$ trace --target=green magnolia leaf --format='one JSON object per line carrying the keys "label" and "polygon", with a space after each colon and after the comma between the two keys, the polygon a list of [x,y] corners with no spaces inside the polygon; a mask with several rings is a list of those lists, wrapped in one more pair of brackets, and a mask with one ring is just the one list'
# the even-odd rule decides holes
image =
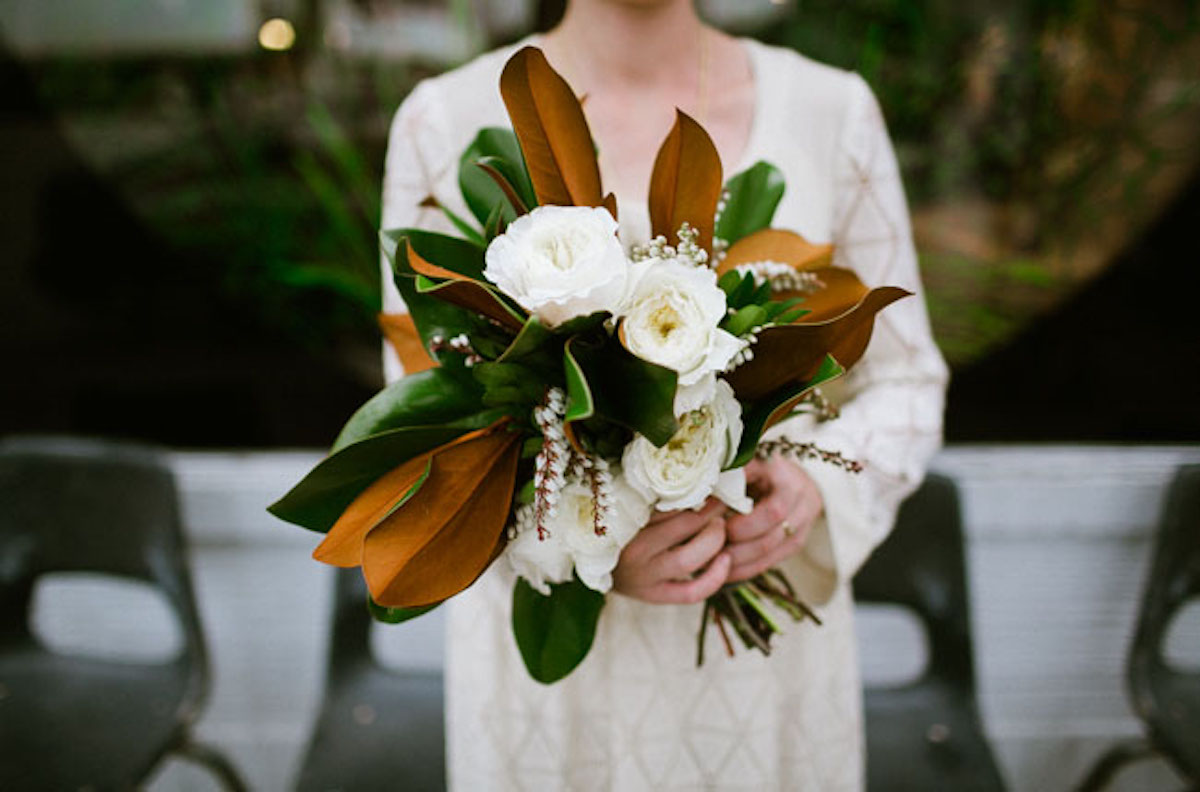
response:
{"label": "green magnolia leaf", "polygon": [[[517,216],[501,189],[489,175],[474,163],[486,157],[505,177],[527,207],[532,208],[538,204],[520,148],[515,135],[511,130],[500,128],[486,128],[481,130],[461,156],[459,167],[459,186],[466,204],[481,225],[485,225],[494,207],[502,205],[506,222],[510,222]],[[502,161],[503,165],[497,167],[496,160]]]}
{"label": "green magnolia leaf", "polygon": [[[678,429],[673,407],[678,375],[674,371],[642,360],[626,350],[615,338],[604,336],[600,343],[577,336],[568,341],[564,348],[564,367],[567,375],[568,395],[566,421],[582,420],[595,415],[628,428],[643,435],[658,447],[668,442]],[[594,389],[588,384],[595,382],[603,385]],[[637,387],[629,387],[628,383],[637,383]]]}
{"label": "green magnolia leaf", "polygon": [[577,579],[561,584],[552,584],[550,596],[542,596],[523,579],[518,579],[513,592],[513,625],[515,638],[528,671],[534,679],[544,684],[549,684],[564,678],[585,658],[593,643],[599,617],[605,602],[604,595],[590,589]]}
{"label": "green magnolia leaf", "polygon": [[[473,339],[486,323],[466,309],[417,290],[416,278],[404,275],[397,275],[394,280],[398,291],[412,316],[419,335],[427,350],[432,347],[432,340],[436,335],[446,340],[465,333]],[[444,366],[462,359],[461,355],[446,350],[430,354]]]}
{"label": "green magnolia leaf", "polygon": [[845,369],[831,357],[827,355],[812,379],[808,382],[783,387],[763,398],[743,407],[743,432],[737,455],[727,468],[741,467],[752,459],[763,434],[767,428],[772,415],[790,403],[793,403],[810,390],[843,374]]}
{"label": "green magnolia leaf", "polygon": [[761,161],[733,177],[726,184],[725,189],[728,193],[726,204],[715,230],[715,235],[731,244],[750,234],[769,226],[779,203],[785,191],[785,183],[782,173],[773,165]]}
{"label": "green magnolia leaf", "polygon": [[320,532],[328,531],[349,505],[363,490],[382,475],[418,455],[449,442],[470,431],[487,427],[507,414],[503,409],[489,409],[435,426],[410,426],[382,432],[346,446],[329,455],[277,502],[268,507],[268,511],[283,520]]}
{"label": "green magnolia leaf", "polygon": [[331,451],[336,452],[349,445],[381,432],[408,426],[435,426],[462,418],[478,411],[482,390],[469,373],[442,368],[434,368],[404,377],[387,386],[358,409],[344,426]]}
{"label": "green magnolia leaf", "polygon": [[723,329],[735,336],[742,336],[756,326],[760,326],[767,320],[767,311],[762,306],[752,304],[742,308],[722,322]]}
{"label": "green magnolia leaf", "polygon": [[541,401],[545,391],[544,380],[533,370],[521,364],[497,362],[486,362],[474,365],[471,370],[476,379],[483,387],[482,401],[485,405],[492,406],[511,404],[527,409]]}
{"label": "green magnolia leaf", "polygon": [[368,594],[367,599],[368,610],[373,618],[378,621],[390,624],[399,624],[420,616],[438,607],[441,603],[436,603],[429,605],[411,608],[391,608],[380,605]]}
{"label": "green magnolia leaf", "polygon": [[472,241],[443,234],[415,229],[401,229],[406,241],[421,258],[432,264],[475,280],[483,280],[484,258],[484,248]]}

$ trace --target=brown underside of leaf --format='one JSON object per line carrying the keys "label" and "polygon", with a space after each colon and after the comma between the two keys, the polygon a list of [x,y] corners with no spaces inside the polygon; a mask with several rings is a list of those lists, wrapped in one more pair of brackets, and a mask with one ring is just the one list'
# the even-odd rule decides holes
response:
{"label": "brown underside of leaf", "polygon": [[473,282],[469,277],[434,264],[425,259],[408,243],[406,238],[404,244],[408,263],[411,269],[424,276],[431,278]]}
{"label": "brown underside of leaf", "polygon": [[539,49],[527,45],[509,59],[501,75],[500,90],[527,165],[538,203],[568,206],[600,206],[603,202],[599,170],[591,135],[579,101],[568,84],[549,64]]}
{"label": "brown underside of leaf", "polygon": [[653,235],[664,235],[672,245],[678,242],[676,233],[684,221],[699,231],[698,244],[711,254],[715,212],[723,187],[720,157],[709,135],[698,123],[678,109],[675,123],[658,151],[652,173],[649,195],[649,210]]}
{"label": "brown underside of leaf", "polygon": [[411,315],[406,313],[389,314],[381,313],[377,315],[378,323],[387,341],[398,356],[405,374],[412,374],[432,368],[438,365],[430,356],[422,342]]}
{"label": "brown underside of leaf", "polygon": [[477,282],[469,280],[463,280],[446,284],[431,294],[437,298],[482,315],[495,321],[506,328],[518,333],[525,325],[497,302],[498,298]]}
{"label": "brown underside of leaf", "polygon": [[422,475],[432,451],[413,458],[376,480],[351,503],[331,528],[312,554],[315,560],[339,567],[352,567],[361,565],[363,560],[363,543],[369,531],[387,516],[389,512],[403,497]]}
{"label": "brown underside of leaf", "polygon": [[435,453],[429,477],[413,497],[367,534],[363,547],[363,571],[375,602],[388,607],[416,607],[444,600],[469,586],[489,564],[508,518],[520,449],[520,435],[502,429]]}
{"label": "brown underside of leaf", "polygon": [[611,192],[604,197],[602,204],[608,211],[612,217],[614,221],[619,221],[617,201],[615,194]]}
{"label": "brown underside of leaf", "polygon": [[856,304],[830,320],[769,327],[761,331],[753,348],[755,357],[726,376],[740,401],[752,401],[768,395],[784,385],[806,383],[816,374],[826,355],[830,355],[847,370],[863,355],[871,335],[875,315],[886,306],[912,293],[896,287],[880,287],[870,291]]}
{"label": "brown underside of leaf", "polygon": [[767,228],[750,234],[732,245],[717,268],[718,275],[722,274],[742,264],[772,261],[789,264],[801,271],[825,267],[831,264],[834,247],[828,244],[812,244],[796,233],[784,230]]}

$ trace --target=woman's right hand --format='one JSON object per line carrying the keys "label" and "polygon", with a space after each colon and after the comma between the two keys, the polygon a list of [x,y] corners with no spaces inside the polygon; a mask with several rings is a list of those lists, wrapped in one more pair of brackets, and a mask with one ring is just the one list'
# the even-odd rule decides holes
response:
{"label": "woman's right hand", "polygon": [[716,592],[726,582],[731,566],[729,553],[722,551],[726,543],[724,514],[725,504],[711,497],[702,509],[654,513],[650,521],[625,547],[613,572],[613,588],[624,595],[650,603],[665,604],[683,604],[700,602]]}

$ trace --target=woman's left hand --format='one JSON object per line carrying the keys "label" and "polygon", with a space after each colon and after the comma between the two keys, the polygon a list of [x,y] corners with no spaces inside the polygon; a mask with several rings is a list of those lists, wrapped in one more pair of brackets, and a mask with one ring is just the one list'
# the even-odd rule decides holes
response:
{"label": "woman's left hand", "polygon": [[823,501],[819,490],[809,475],[797,464],[782,456],[775,456],[766,461],[754,459],[746,465],[747,489],[755,498],[755,506],[749,514],[732,516],[727,519],[727,543],[725,551],[732,557],[732,565],[726,581],[735,582],[752,578],[778,564],[803,546],[814,523],[823,510]]}

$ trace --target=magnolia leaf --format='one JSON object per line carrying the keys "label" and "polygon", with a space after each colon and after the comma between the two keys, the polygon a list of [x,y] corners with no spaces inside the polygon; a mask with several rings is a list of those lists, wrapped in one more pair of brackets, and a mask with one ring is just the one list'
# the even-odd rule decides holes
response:
{"label": "magnolia leaf", "polygon": [[[657,446],[662,446],[672,438],[678,429],[673,407],[678,375],[674,371],[638,358],[612,337],[605,336],[601,343],[579,337],[572,338],[564,347],[564,358],[568,387],[567,413],[564,420],[567,425],[594,415],[625,427],[644,436]],[[604,383],[609,387],[591,389],[589,382]],[[624,383],[637,383],[636,387],[620,387]]]}
{"label": "magnolia leaf", "polygon": [[488,410],[435,426],[412,426],[385,431],[349,445],[329,455],[268,510],[278,518],[318,532],[328,531],[354,499],[375,480],[401,463],[474,430],[490,425],[506,414],[504,410]]}
{"label": "magnolia leaf", "polygon": [[672,245],[678,243],[677,231],[685,221],[699,232],[697,242],[704,250],[711,252],[715,211],[722,191],[722,169],[719,155],[710,137],[700,125],[681,111],[677,110],[675,123],[658,151],[652,172],[649,196],[649,210],[653,235],[664,235]]}
{"label": "magnolia leaf", "polygon": [[549,64],[540,50],[526,45],[508,60],[501,75],[500,90],[526,162],[538,203],[568,206],[603,206],[600,175],[592,139],[581,105],[569,85]]}
{"label": "magnolia leaf", "polygon": [[367,598],[367,609],[375,620],[390,624],[399,624],[420,616],[438,607],[441,603],[435,603],[430,605],[413,608],[390,608],[379,605],[368,593]]}
{"label": "magnolia leaf", "polygon": [[764,432],[784,417],[813,389],[843,374],[846,370],[830,356],[825,356],[812,379],[802,383],[786,385],[776,392],[755,402],[744,405],[743,414],[743,431],[737,454],[728,467],[733,468],[743,466],[752,458]]}
{"label": "magnolia leaf", "polygon": [[[396,275],[394,279],[396,287],[411,315],[420,339],[426,350],[430,348],[435,337],[446,339],[464,334],[475,339],[486,322],[474,312],[434,296],[422,293],[417,290],[416,278],[408,275]],[[461,355],[445,350],[434,356],[441,365],[449,365],[454,358],[461,360]]]}
{"label": "magnolia leaf", "polygon": [[536,205],[536,199],[516,136],[510,129],[492,127],[482,129],[461,156],[459,167],[459,186],[466,204],[481,225],[485,225],[494,208],[498,205],[505,206],[506,220],[510,222],[517,216],[502,190],[488,174],[475,165],[485,159],[502,161],[506,165],[497,168],[525,206],[531,208]]}
{"label": "magnolia leaf", "polygon": [[[324,563],[345,568],[360,566],[363,562],[363,541],[369,531],[400,508],[419,492],[428,480],[432,470],[433,454],[431,450],[409,460],[377,479],[351,502],[327,533],[325,539],[314,549],[313,558]],[[474,436],[474,432],[454,442],[462,442]]]}
{"label": "magnolia leaf", "polygon": [[360,407],[345,424],[331,449],[333,453],[373,435],[408,426],[435,426],[456,421],[479,411],[481,389],[469,372],[453,371],[443,368],[432,368],[424,371],[407,375],[387,386]]}
{"label": "magnolia leaf", "polygon": [[732,178],[724,185],[728,197],[714,232],[715,236],[732,244],[751,234],[769,226],[785,190],[785,180],[780,170],[769,163],[760,161]]}
{"label": "magnolia leaf", "polygon": [[[495,157],[483,157],[474,164],[485,172],[501,190],[506,200],[516,216],[527,214],[530,208],[521,197],[512,182],[512,177],[509,172],[508,164],[505,160]],[[513,218],[505,217],[506,222],[511,222]]]}
{"label": "magnolia leaf", "polygon": [[381,312],[377,316],[377,321],[387,341],[399,359],[405,374],[414,374],[438,366],[437,362],[431,357],[423,344],[412,315],[408,313],[386,314]]}
{"label": "magnolia leaf", "polygon": [[593,643],[600,614],[606,601],[604,595],[589,588],[576,578],[561,584],[552,584],[550,596],[542,596],[523,579],[517,579],[513,595],[513,629],[520,653],[532,678],[544,684],[550,684],[567,676],[586,656]]}
{"label": "magnolia leaf", "polygon": [[403,233],[408,246],[408,266],[416,273],[433,278],[467,279],[478,281],[483,279],[484,259],[484,248],[471,241],[438,233],[413,229],[404,229]]}
{"label": "magnolia leaf", "polygon": [[810,243],[798,234],[785,230],[765,228],[748,235],[730,247],[725,257],[717,266],[717,273],[723,274],[743,264],[769,261],[789,264],[797,269],[804,270],[827,266],[831,262],[834,249],[832,245],[817,245]]}
{"label": "magnolia leaf", "polygon": [[[456,594],[474,582],[498,555],[504,544],[504,529],[509,516],[522,437],[502,422],[432,451],[432,467],[427,481],[411,497],[374,526],[368,527],[362,542],[361,561],[370,594],[381,606],[408,608],[434,604]],[[357,536],[361,526],[352,524],[345,529]]]}
{"label": "magnolia leaf", "polygon": [[424,280],[419,276],[416,282],[416,290],[419,294],[431,296],[481,315],[512,331],[516,332],[523,328],[527,317],[511,305],[494,290],[481,282],[464,280],[435,282]]}
{"label": "magnolia leaf", "polygon": [[774,326],[763,329],[753,347],[754,357],[725,376],[741,402],[755,401],[784,387],[802,385],[815,377],[827,355],[831,355],[848,370],[864,353],[871,335],[875,314],[891,303],[911,294],[897,287],[881,287],[870,291],[858,302],[831,319],[811,323],[809,314],[802,323]]}

